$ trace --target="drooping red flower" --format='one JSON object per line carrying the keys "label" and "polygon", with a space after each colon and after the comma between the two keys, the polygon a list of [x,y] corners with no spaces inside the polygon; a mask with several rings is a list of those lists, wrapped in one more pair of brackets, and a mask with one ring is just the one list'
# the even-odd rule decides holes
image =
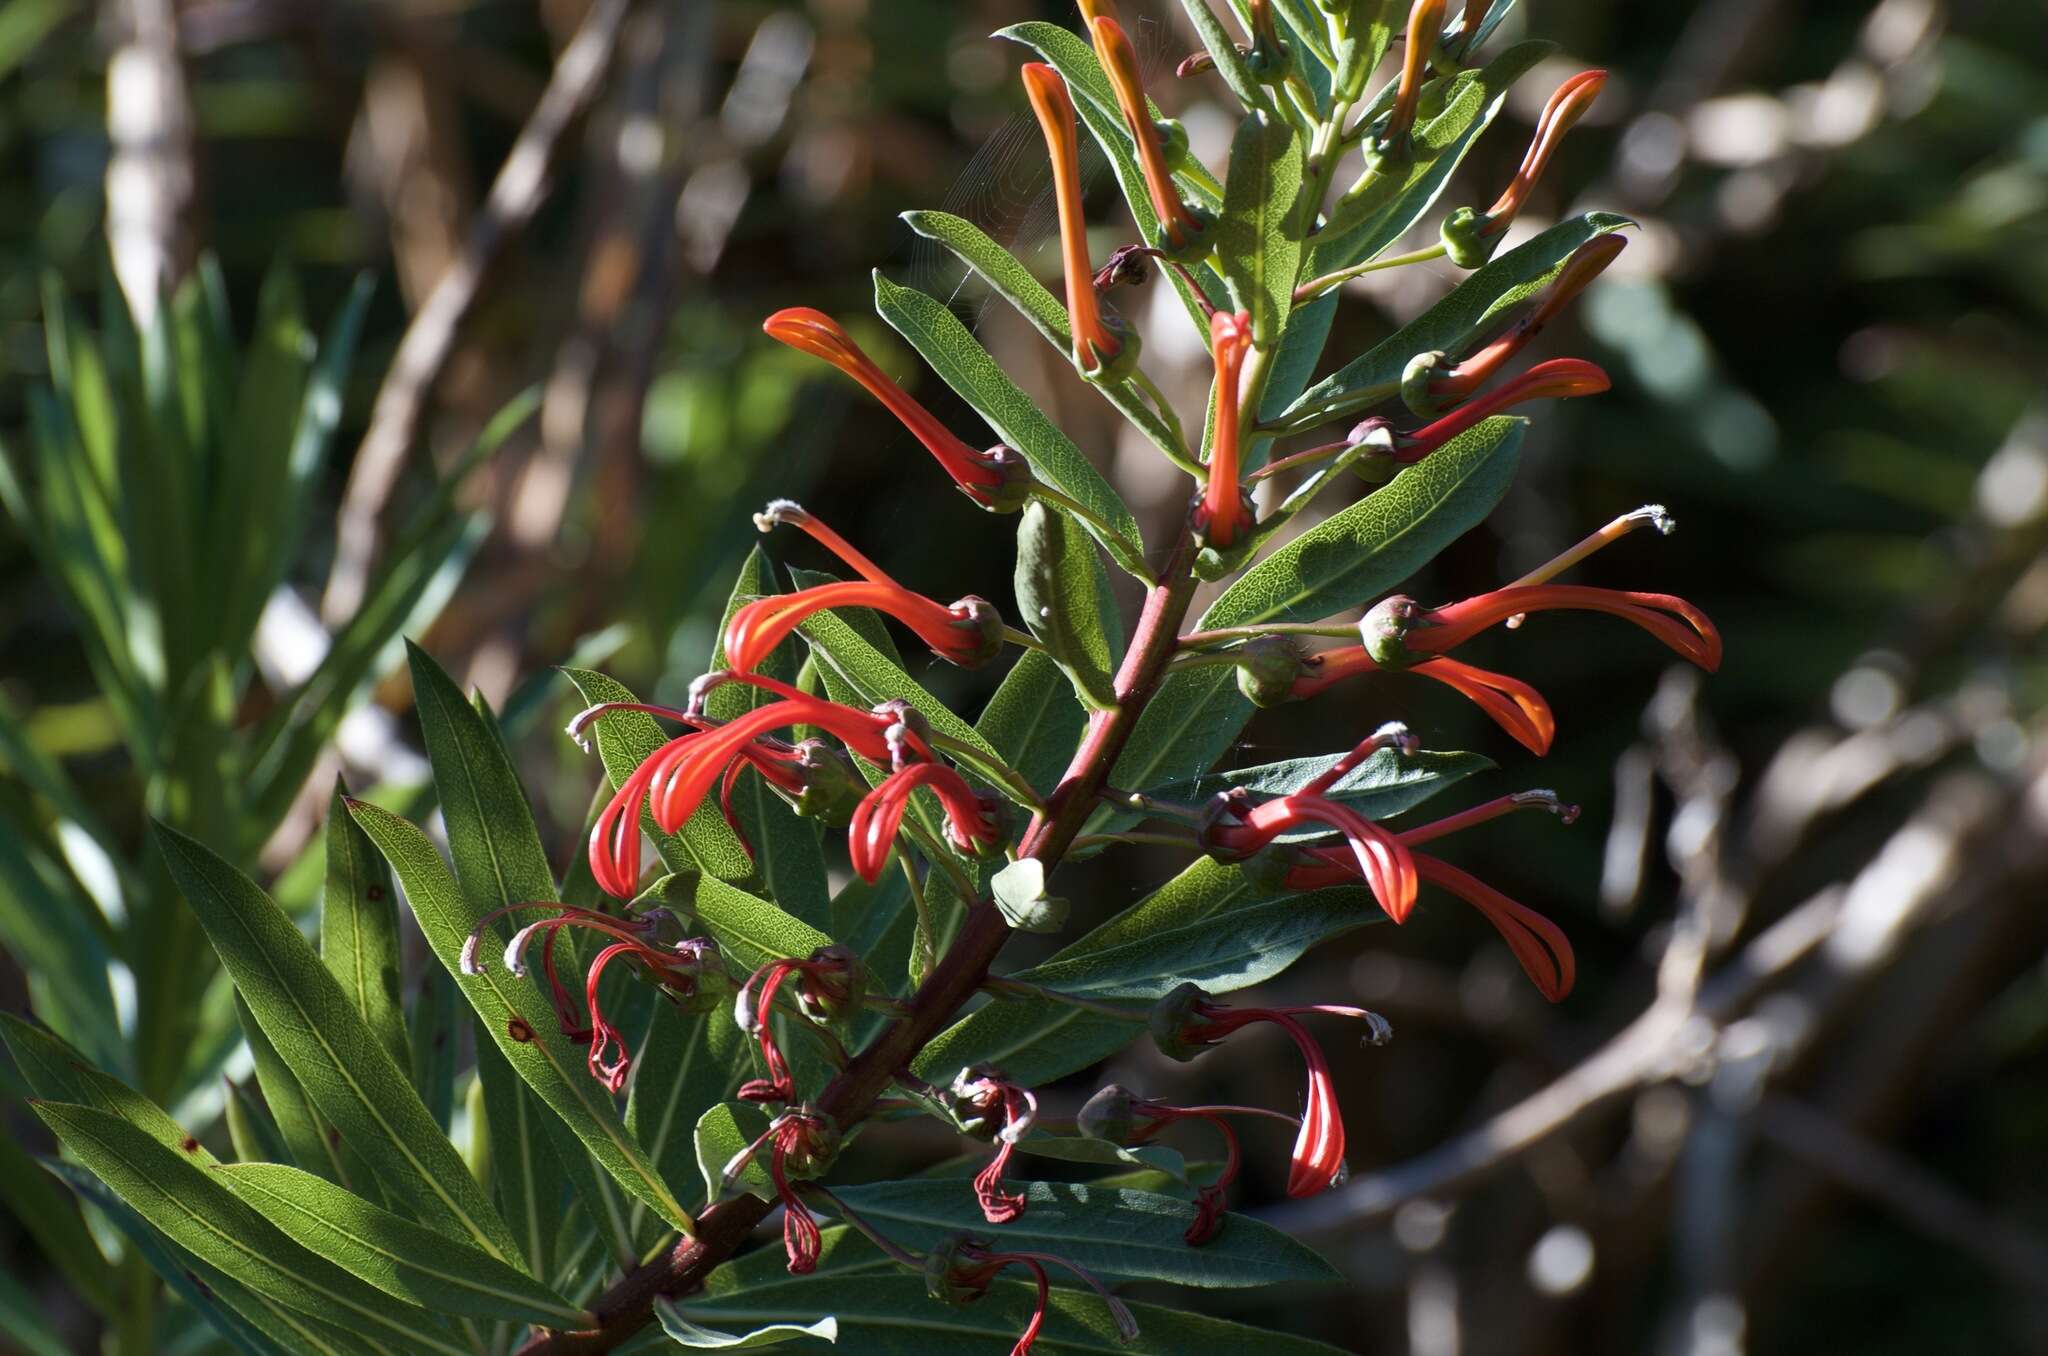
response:
{"label": "drooping red flower", "polygon": [[1541,113],[1525,157],[1507,188],[1487,211],[1479,233],[1498,236],[1517,216],[1563,137],[1596,100],[1606,81],[1606,70],[1583,71],[1565,80],[1553,93]]}
{"label": "drooping red flower", "polygon": [[[503,952],[505,966],[515,975],[526,976],[525,956],[536,936],[542,939],[543,970],[563,1034],[574,1043],[589,1043],[588,1064],[592,1076],[614,1094],[623,1089],[631,1064],[631,1050],[601,1010],[599,987],[604,970],[622,956],[639,962],[651,978],[680,998],[695,998],[704,986],[725,983],[716,944],[707,938],[688,938],[666,946],[658,941],[660,926],[674,920],[665,910],[652,910],[624,920],[584,909],[537,901],[503,907],[487,914],[474,926],[461,951],[458,967],[467,975],[486,972],[480,947],[491,923],[512,913],[535,909],[553,912],[517,930]],[[571,928],[587,930],[612,939],[591,961],[584,988],[589,1025],[583,1024],[568,988],[558,974],[555,948],[559,932]]]}
{"label": "drooping red flower", "polygon": [[779,993],[787,980],[796,978],[799,1006],[825,1019],[840,1013],[858,997],[859,963],[852,954],[839,946],[821,948],[809,958],[777,958],[761,965],[738,991],[734,1004],[735,1019],[741,1030],[756,1037],[767,1076],[744,1083],[735,1094],[740,1100],[759,1102],[791,1102],[796,1096],[791,1070],[775,1038],[771,1016]]}
{"label": "drooping red flower", "polygon": [[723,1168],[723,1180],[730,1188],[764,1147],[770,1147],[769,1176],[784,1211],[783,1227],[787,1270],[792,1275],[805,1275],[815,1270],[820,1256],[822,1240],[820,1226],[790,1179],[822,1172],[838,1147],[838,1131],[830,1118],[808,1105],[790,1108],[776,1117],[764,1133],[732,1158]]}
{"label": "drooping red flower", "polygon": [[938,656],[962,667],[975,668],[1001,652],[1004,628],[999,614],[986,600],[969,595],[948,606],[903,587],[856,548],[793,501],[776,500],[755,520],[763,532],[777,524],[796,525],[829,549],[862,577],[860,581],[841,581],[757,599],[738,608],[728,622],[724,645],[726,660],[736,673],[756,669],[795,628],[816,612],[842,608],[869,608],[892,616],[913,630]]}
{"label": "drooping red flower", "polygon": [[[1555,719],[1544,698],[1525,682],[1447,658],[1437,657],[1415,662],[1406,670],[1446,684],[1472,701],[1514,739],[1539,756],[1546,754],[1554,739]],[[1335,648],[1303,659],[1303,674],[1292,683],[1288,696],[1299,701],[1311,697],[1344,680],[1365,673],[1384,672],[1361,645]]]}
{"label": "drooping red flower", "polygon": [[1215,1002],[1193,984],[1185,984],[1154,1008],[1151,1021],[1156,1043],[1168,1056],[1185,1060],[1246,1025],[1263,1022],[1279,1026],[1298,1045],[1307,1066],[1308,1081],[1300,1127],[1290,1159],[1288,1195],[1297,1198],[1315,1195],[1331,1185],[1344,1170],[1345,1133],[1328,1062],[1321,1048],[1297,1018],[1312,1013],[1350,1017],[1369,1022],[1373,1044],[1382,1043],[1391,1032],[1382,1018],[1363,1009],[1336,1005],[1316,1005],[1279,1008],[1239,1008]]}
{"label": "drooping red flower", "polygon": [[1022,69],[1022,80],[1043,134],[1052,168],[1060,231],[1073,359],[1083,374],[1094,374],[1111,365],[1122,352],[1124,342],[1107,324],[1100,309],[1087,242],[1075,116],[1066,83],[1052,66],[1028,62]]}
{"label": "drooping red flower", "polygon": [[[1488,417],[1519,404],[1539,399],[1580,397],[1602,393],[1612,386],[1607,374],[1595,364],[1579,359],[1555,359],[1537,364],[1500,387],[1455,408],[1421,428],[1397,433],[1376,417],[1360,427],[1382,429],[1392,446],[1385,458],[1401,465],[1412,465]],[[1354,429],[1354,440],[1363,440],[1359,431]]]}
{"label": "drooping red flower", "polygon": [[[1549,1002],[1559,1002],[1569,994],[1575,979],[1575,957],[1567,937],[1553,922],[1457,867],[1426,853],[1413,855],[1421,879],[1451,891],[1479,910],[1505,941],[1525,974]],[[1399,834],[1402,842],[1411,847],[1512,812],[1533,809],[1548,810],[1568,825],[1578,817],[1578,807],[1561,802],[1552,792],[1538,791],[1511,794]],[[1340,847],[1316,847],[1305,850],[1303,861],[1288,870],[1283,881],[1289,889],[1319,889],[1358,878],[1354,862]]]}
{"label": "drooping red flower", "polygon": [[1205,850],[1221,861],[1245,860],[1272,844],[1282,834],[1314,823],[1343,834],[1364,878],[1390,920],[1403,922],[1414,903],[1418,877],[1408,851],[1395,836],[1349,807],[1321,794],[1373,752],[1386,747],[1414,748],[1414,738],[1401,726],[1387,726],[1363,742],[1330,769],[1300,790],[1255,804],[1242,789],[1219,795],[1200,837]]}
{"label": "drooping red flower", "polygon": [[815,309],[799,307],[778,311],[763,323],[765,333],[785,344],[823,359],[860,383],[881,402],[923,443],[964,493],[985,507],[1006,511],[1021,508],[1029,478],[1028,467],[1014,451],[1003,446],[979,453],[959,439],[876,365],[833,320]]}
{"label": "drooping red flower", "polygon": [[1118,20],[1106,14],[1098,14],[1088,23],[1098,60],[1113,90],[1136,145],[1142,171],[1165,244],[1177,249],[1192,244],[1202,227],[1183,202],[1175,186],[1144,91],[1135,50]]}
{"label": "drooping red flower", "polygon": [[986,1242],[957,1234],[936,1245],[926,1258],[926,1282],[930,1295],[954,1304],[967,1304],[985,1297],[996,1275],[1008,1265],[1027,1268],[1036,1282],[1037,1298],[1032,1314],[1009,1356],[1029,1356],[1044,1323],[1049,1295],[1048,1265],[1062,1265],[1090,1286],[1105,1303],[1122,1341],[1130,1342],[1139,1335],[1139,1327],[1127,1306],[1081,1266],[1055,1255],[1032,1251],[996,1251]]}
{"label": "drooping red flower", "polygon": [[1241,380],[1244,361],[1252,343],[1251,320],[1249,313],[1218,310],[1210,316],[1214,385],[1214,430],[1204,496],[1196,511],[1195,526],[1213,546],[1226,549],[1238,543],[1251,524],[1252,508],[1240,482]]}
{"label": "drooping red flower", "polygon": [[964,1113],[963,1120],[982,1123],[993,1131],[997,1152],[972,1181],[978,1204],[989,1224],[1005,1224],[1024,1214],[1028,1198],[1022,1194],[1003,1190],[1003,1178],[1017,1147],[1035,1123],[1038,1107],[1034,1092],[989,1069],[963,1069],[948,1091]]}
{"label": "drooping red flower", "polygon": [[880,782],[856,807],[848,832],[850,857],[856,873],[871,885],[880,878],[913,792],[923,787],[935,792],[946,812],[947,837],[963,852],[973,857],[996,839],[997,827],[987,802],[977,794],[957,771],[940,763],[919,762],[905,765]]}
{"label": "drooping red flower", "polygon": [[1241,1170],[1242,1152],[1239,1137],[1227,1117],[1237,1115],[1267,1117],[1299,1128],[1299,1118],[1265,1108],[1218,1105],[1184,1107],[1137,1097],[1121,1086],[1113,1083],[1099,1090],[1079,1111],[1076,1122],[1081,1134],[1127,1147],[1148,1143],[1167,1127],[1185,1121],[1200,1121],[1213,1127],[1225,1142],[1226,1158],[1215,1179],[1196,1193],[1197,1215],[1183,1235],[1189,1246],[1201,1246],[1214,1237],[1227,1211],[1228,1191]]}

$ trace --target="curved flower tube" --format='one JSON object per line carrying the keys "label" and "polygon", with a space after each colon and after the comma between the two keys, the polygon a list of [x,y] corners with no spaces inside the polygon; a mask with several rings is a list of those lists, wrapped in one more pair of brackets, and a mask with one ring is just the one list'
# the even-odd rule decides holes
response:
{"label": "curved flower tube", "polygon": [[1398,594],[1377,604],[1359,624],[1364,645],[1382,667],[1399,667],[1448,651],[1491,626],[1520,615],[1553,610],[1595,611],[1619,617],[1647,632],[1691,662],[1712,673],[1722,659],[1722,641],[1715,626],[1697,607],[1677,596],[1570,585],[1542,584],[1509,587],[1434,609],[1425,610]]}
{"label": "curved flower tube", "polygon": [[1571,398],[1598,394],[1610,389],[1611,383],[1604,371],[1596,365],[1580,359],[1555,359],[1538,364],[1492,392],[1460,406],[1418,430],[1393,435],[1394,450],[1387,456],[1399,464],[1413,464],[1487,417],[1518,404],[1545,398]]}
{"label": "curved flower tube", "polygon": [[883,780],[857,805],[848,833],[850,855],[855,872],[871,885],[880,878],[913,792],[921,787],[934,791],[946,812],[948,838],[963,852],[973,857],[996,838],[997,828],[986,804],[957,771],[940,763],[923,762],[907,764]]}
{"label": "curved flower tube", "polygon": [[[799,1007],[826,1017],[852,1003],[856,981],[856,962],[843,948],[824,948],[807,959],[779,958],[769,961],[753,972],[734,998],[734,1018],[741,1030],[756,1037],[767,1076],[744,1083],[735,1094],[740,1100],[760,1102],[790,1102],[796,1099],[791,1070],[775,1039],[770,1018],[780,989],[793,976],[797,978]],[[757,983],[760,990],[758,1001],[753,995]]]}
{"label": "curved flower tube", "polygon": [[1158,132],[1152,120],[1142,83],[1136,52],[1122,26],[1110,15],[1100,14],[1090,20],[1089,27],[1098,60],[1111,85],[1137,147],[1141,167],[1165,243],[1176,249],[1192,244],[1202,228],[1180,197],[1166,161]]}
{"label": "curved flower tube", "polygon": [[1565,80],[1553,93],[1541,113],[1525,157],[1507,188],[1487,211],[1479,231],[1483,236],[1502,233],[1518,214],[1563,137],[1596,100],[1607,78],[1606,70],[1595,69],[1581,72]]}
{"label": "curved flower tube", "polygon": [[1125,1146],[1147,1143],[1172,1124],[1192,1120],[1210,1124],[1222,1137],[1227,1151],[1224,1163],[1215,1180],[1201,1188],[1196,1197],[1197,1215],[1183,1235],[1189,1246],[1201,1246],[1214,1237],[1227,1211],[1228,1190],[1241,1170],[1242,1152],[1237,1133],[1226,1117],[1236,1115],[1267,1117],[1299,1128],[1299,1118],[1264,1108],[1224,1105],[1182,1107],[1137,1097],[1118,1084],[1107,1085],[1091,1097],[1076,1117],[1080,1134]]}
{"label": "curved flower tube", "polygon": [[728,1187],[739,1180],[747,1165],[756,1158],[763,1147],[772,1145],[768,1172],[778,1198],[785,1210],[783,1227],[787,1270],[797,1276],[814,1271],[820,1257],[822,1240],[820,1227],[791,1181],[791,1175],[815,1174],[836,1150],[838,1139],[836,1128],[828,1118],[808,1106],[789,1109],[775,1118],[759,1138],[736,1154],[724,1167],[723,1179]]}
{"label": "curved flower tube", "polygon": [[1589,241],[1574,252],[1544,292],[1536,308],[1494,340],[1451,367],[1430,378],[1426,387],[1429,398],[1444,403],[1466,400],[1563,311],[1565,307],[1612,263],[1627,245],[1626,237],[1613,231]]}
{"label": "curved flower tube", "polygon": [[1312,824],[1325,825],[1345,836],[1362,876],[1387,916],[1396,923],[1404,921],[1413,906],[1418,880],[1411,855],[1393,834],[1342,804],[1314,794],[1296,792],[1245,809],[1241,799],[1233,799],[1203,833],[1202,842],[1206,851],[1223,861],[1243,860],[1270,845],[1281,833]]}
{"label": "curved flower tube", "polygon": [[1037,1286],[1037,1301],[1028,1323],[1011,1350],[1010,1356],[1030,1356],[1044,1322],[1049,1296],[1047,1265],[1062,1265],[1093,1289],[1106,1305],[1121,1341],[1129,1342],[1139,1337],[1139,1327],[1128,1307],[1082,1267],[1056,1255],[1032,1251],[995,1251],[986,1243],[957,1234],[935,1246],[926,1259],[927,1287],[934,1296],[962,1305],[985,1296],[996,1275],[1007,1266],[1022,1266],[1032,1274]]}
{"label": "curved flower tube", "polygon": [[1333,1184],[1344,1169],[1345,1133],[1328,1062],[1319,1045],[1297,1018],[1310,1012],[1367,1020],[1373,1028],[1368,1039],[1380,1044],[1390,1032],[1382,1018],[1363,1009],[1331,1004],[1280,1008],[1238,1008],[1212,1001],[1194,985],[1185,985],[1163,1000],[1153,1013],[1153,1030],[1165,1054],[1184,1060],[1246,1025],[1264,1022],[1279,1026],[1295,1042],[1307,1065],[1308,1083],[1304,1101],[1305,1109],[1290,1160],[1287,1194],[1296,1199],[1315,1195]]}
{"label": "curved flower tube", "polygon": [[889,409],[939,462],[961,490],[982,506],[1006,512],[1021,508],[1029,478],[1028,468],[1014,452],[1000,447],[984,453],[972,449],[952,433],[873,362],[835,321],[815,309],[798,307],[778,311],[763,323],[764,332],[783,343],[823,359],[860,383]]}
{"label": "curved flower tube", "polygon": [[1251,523],[1252,509],[1240,483],[1241,379],[1244,361],[1252,342],[1250,314],[1217,310],[1210,318],[1214,382],[1215,428],[1204,496],[1196,511],[1195,526],[1213,546],[1226,549],[1238,543]]}
{"label": "curved flower tube", "polygon": [[[1509,735],[1538,757],[1546,754],[1554,740],[1555,718],[1545,699],[1533,687],[1517,679],[1445,657],[1432,657],[1412,663],[1406,670],[1441,682],[1468,698]],[[1385,672],[1360,645],[1327,650],[1302,660],[1304,672],[1292,683],[1287,696],[1296,700],[1312,697],[1341,681],[1361,674]]]}
{"label": "curved flower tube", "polygon": [[1053,172],[1074,363],[1085,375],[1101,372],[1121,354],[1123,344],[1104,322],[1098,302],[1086,235],[1075,116],[1066,83],[1052,66],[1029,62],[1022,67],[1022,80],[1043,134]]}
{"label": "curved flower tube", "polygon": [[1379,143],[1382,150],[1392,150],[1403,145],[1413,124],[1432,53],[1438,41],[1447,0],[1417,0],[1411,8],[1405,34],[1402,68],[1395,100]]}

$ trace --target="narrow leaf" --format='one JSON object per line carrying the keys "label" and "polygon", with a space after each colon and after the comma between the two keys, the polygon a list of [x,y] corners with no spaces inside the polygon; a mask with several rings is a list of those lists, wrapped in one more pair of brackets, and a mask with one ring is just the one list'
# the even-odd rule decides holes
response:
{"label": "narrow leaf", "polygon": [[320,956],[398,1069],[411,1068],[412,1059],[404,1019],[396,893],[387,866],[348,816],[342,802],[347,790],[338,777],[327,815],[325,888],[320,912]]}
{"label": "narrow leaf", "polygon": [[[1255,345],[1263,349],[1277,342],[1290,312],[1301,260],[1303,155],[1299,140],[1288,122],[1270,114],[1252,114],[1241,122],[1233,139],[1223,212],[1212,228],[1217,256],[1237,309],[1251,312]],[[1190,8],[1208,12],[1204,0],[1186,0]]]}
{"label": "narrow leaf", "polygon": [[656,1316],[664,1333],[679,1346],[692,1349],[737,1349],[778,1345],[806,1336],[836,1343],[838,1332],[837,1320],[829,1315],[809,1324],[772,1324],[741,1334],[737,1334],[699,1326],[684,1316],[674,1300],[657,1299],[654,1306]]}

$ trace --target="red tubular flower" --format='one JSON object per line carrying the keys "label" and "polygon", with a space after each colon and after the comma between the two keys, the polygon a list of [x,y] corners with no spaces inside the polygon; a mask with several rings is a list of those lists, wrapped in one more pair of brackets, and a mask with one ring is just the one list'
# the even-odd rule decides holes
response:
{"label": "red tubular flower", "polygon": [[979,1240],[957,1235],[936,1245],[925,1260],[927,1288],[933,1297],[961,1305],[984,1297],[997,1274],[1007,1266],[1025,1267],[1036,1281],[1037,1297],[1033,1313],[1013,1347],[1009,1356],[1029,1356],[1043,1325],[1049,1296],[1048,1263],[1064,1266],[1091,1287],[1106,1304],[1122,1342],[1133,1341],[1139,1334],[1139,1327],[1127,1306],[1104,1288],[1093,1275],[1070,1261],[1051,1254],[1025,1251],[998,1252]]}
{"label": "red tubular flower", "polygon": [[1509,185],[1488,210],[1478,231],[1483,235],[1499,235],[1517,216],[1562,138],[1596,100],[1607,78],[1606,70],[1583,71],[1567,79],[1554,92],[1541,114],[1525,157]]}
{"label": "red tubular flower", "polygon": [[[554,912],[517,930],[504,950],[504,964],[514,975],[526,976],[525,955],[537,935],[542,938],[543,968],[563,1034],[574,1043],[589,1043],[588,1063],[592,1076],[614,1094],[623,1089],[631,1063],[631,1051],[601,1010],[599,988],[602,974],[612,961],[624,956],[638,961],[652,979],[681,999],[695,998],[710,982],[723,982],[716,944],[705,938],[685,939],[667,947],[657,941],[660,925],[674,920],[665,910],[651,910],[635,918],[619,919],[591,911],[544,902],[507,906],[486,914],[471,931],[460,954],[459,967],[465,974],[482,974],[487,970],[479,950],[490,923],[515,911],[543,908]],[[589,1025],[583,1025],[568,989],[557,972],[555,953],[556,936],[565,928],[581,928],[612,939],[591,962],[584,986]]]}
{"label": "red tubular flower", "polygon": [[1098,60],[1112,87],[1137,147],[1141,166],[1165,244],[1177,249],[1191,244],[1200,233],[1200,224],[1182,201],[1174,185],[1142,85],[1136,53],[1120,23],[1105,13],[1091,18],[1089,25]]}
{"label": "red tubular flower", "polygon": [[1428,68],[1429,60],[1438,40],[1447,0],[1416,0],[1411,9],[1406,30],[1402,69],[1396,96],[1379,146],[1390,150],[1403,145],[1414,120]]}
{"label": "red tubular flower", "polygon": [[[1575,979],[1575,957],[1567,937],[1554,923],[1455,866],[1427,854],[1417,853],[1414,858],[1420,878],[1449,890],[1477,908],[1503,938],[1526,975],[1549,1002],[1559,1002],[1569,994]],[[1579,810],[1546,790],[1510,794],[1430,824],[1402,832],[1401,841],[1411,847],[1515,811],[1533,809],[1548,810],[1568,825],[1576,820]],[[1356,878],[1356,866],[1340,848],[1313,848],[1283,878],[1290,889],[1320,889]]]}
{"label": "red tubular flower", "polygon": [[1623,618],[1657,638],[1677,653],[1711,673],[1719,667],[1723,644],[1716,628],[1700,609],[1673,595],[1622,591],[1571,585],[1541,584],[1510,587],[1427,611],[1399,594],[1377,604],[1360,623],[1362,642],[1382,667],[1399,667],[1454,648],[1486,628],[1520,615],[1553,610],[1595,611]]}
{"label": "red tubular flower", "polygon": [[[1446,684],[1478,705],[1495,723],[1538,757],[1546,754],[1554,738],[1555,720],[1549,705],[1533,687],[1514,678],[1441,656],[1417,661],[1406,670]],[[1384,672],[1362,646],[1347,646],[1312,655],[1303,661],[1304,671],[1289,690],[1289,697],[1296,700],[1310,698],[1340,681],[1365,673]]]}
{"label": "red tubular flower", "polygon": [[729,1188],[765,1146],[772,1145],[768,1172],[784,1212],[784,1238],[788,1272],[795,1275],[808,1274],[817,1268],[822,1242],[820,1226],[791,1182],[791,1177],[813,1175],[826,1166],[838,1147],[838,1130],[829,1118],[807,1105],[785,1111],[771,1122],[769,1129],[725,1164],[723,1179]]}
{"label": "red tubular flower", "polygon": [[1555,359],[1538,364],[1497,389],[1454,410],[1420,429],[1394,435],[1390,459],[1400,464],[1412,464],[1486,418],[1509,407],[1537,399],[1581,397],[1607,391],[1612,383],[1603,370],[1593,363],[1577,359]]}
{"label": "red tubular flower", "polygon": [[988,1223],[1001,1225],[1023,1215],[1028,1199],[1021,1193],[1003,1191],[1003,1178],[1018,1143],[1030,1132],[1038,1111],[1035,1094],[990,1070],[962,1069],[949,1091],[965,1112],[963,1123],[993,1125],[997,1149],[992,1159],[972,1181],[976,1199]]}
{"label": "red tubular flower", "polygon": [[1252,342],[1250,314],[1217,310],[1210,317],[1215,389],[1215,428],[1204,496],[1196,511],[1195,525],[1213,546],[1226,549],[1236,544],[1250,525],[1252,511],[1240,482],[1240,391],[1243,362]]}
{"label": "red tubular flower", "polygon": [[1074,363],[1085,375],[1100,372],[1118,357],[1124,345],[1105,323],[1099,308],[1087,242],[1074,111],[1065,82],[1051,65],[1028,62],[1022,69],[1022,80],[1044,136],[1053,173],[1063,254],[1063,263]]}
{"label": "red tubular flower", "polygon": [[[776,999],[785,981],[796,976],[798,1004],[809,1012],[827,1020],[856,1001],[859,978],[856,960],[843,948],[827,946],[806,959],[778,958],[759,967],[739,990],[734,1003],[735,1020],[743,1032],[756,1036],[767,1076],[744,1083],[735,1094],[741,1100],[790,1102],[796,1097],[790,1069],[774,1037],[771,1018]],[[757,983],[761,991],[757,1002],[752,995]]]}
{"label": "red tubular flower", "polygon": [[775,313],[764,322],[764,331],[779,341],[827,361],[857,381],[885,405],[934,456],[963,492],[985,507],[1007,512],[1022,507],[1029,470],[1014,452],[1002,447],[979,453],[948,431],[933,415],[886,375],[833,320],[813,308],[789,308]]}
{"label": "red tubular flower", "polygon": [[1167,1127],[1183,1121],[1200,1121],[1213,1127],[1222,1137],[1226,1147],[1226,1160],[1214,1181],[1200,1189],[1196,1198],[1197,1213],[1183,1237],[1190,1246],[1202,1246],[1219,1230],[1227,1209],[1228,1190],[1241,1169],[1242,1155],[1239,1138],[1226,1116],[1239,1115],[1267,1117],[1299,1128],[1299,1118],[1263,1108],[1224,1105],[1181,1107],[1136,1097],[1120,1085],[1111,1084],[1098,1091],[1082,1108],[1076,1121],[1082,1135],[1125,1146],[1147,1143]]}
{"label": "red tubular flower", "polygon": [[801,622],[817,612],[838,608],[863,607],[886,613],[907,625],[940,657],[962,667],[975,668],[1000,652],[1003,641],[1002,619],[990,603],[971,595],[948,606],[904,588],[857,549],[792,501],[777,500],[755,519],[763,531],[778,523],[796,524],[860,574],[863,580],[828,583],[789,594],[760,598],[737,609],[727,624],[724,647],[726,659],[736,673],[756,669]]}
{"label": "red tubular flower", "polygon": [[1327,1060],[1318,1044],[1296,1017],[1310,1012],[1357,1018],[1371,1023],[1370,1041],[1381,1044],[1391,1033],[1383,1019],[1363,1009],[1332,1005],[1279,1008],[1236,1008],[1214,1002],[1191,983],[1174,991],[1154,1009],[1152,1020],[1155,1039],[1168,1056],[1188,1060],[1205,1047],[1252,1023],[1270,1022],[1288,1033],[1302,1053],[1309,1073],[1304,1112],[1291,1156],[1287,1195],[1297,1198],[1315,1195],[1333,1184],[1344,1169],[1345,1133]]}
{"label": "red tubular flower", "polygon": [[1426,393],[1437,402],[1456,402],[1469,398],[1568,305],[1594,279],[1626,248],[1626,238],[1616,232],[1600,236],[1576,249],[1546,290],[1537,308],[1497,338],[1441,374],[1430,378]]}
{"label": "red tubular flower", "polygon": [[921,787],[934,791],[946,812],[948,838],[963,852],[973,857],[996,838],[997,828],[988,806],[956,770],[939,763],[921,762],[906,765],[883,780],[856,807],[848,834],[853,869],[867,882],[873,885],[881,875],[913,792]]}
{"label": "red tubular flower", "polygon": [[916,756],[930,760],[931,749],[891,703],[872,711],[860,711],[796,692],[792,697],[758,707],[723,725],[684,734],[658,749],[621,785],[593,826],[588,853],[596,884],[613,896],[629,900],[637,891],[641,859],[640,809],[647,808],[664,833],[678,832],[734,759],[746,757],[755,739],[776,729],[813,725],[837,737],[858,755],[880,765],[894,765],[892,734]]}

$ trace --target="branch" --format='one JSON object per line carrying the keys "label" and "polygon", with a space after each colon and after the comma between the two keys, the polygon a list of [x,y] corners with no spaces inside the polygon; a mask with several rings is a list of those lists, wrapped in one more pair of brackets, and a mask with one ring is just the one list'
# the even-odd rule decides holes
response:
{"label": "branch", "polygon": [[544,92],[501,167],[462,252],[434,285],[402,338],[373,407],[370,426],[355,458],[338,516],[336,556],[321,607],[330,625],[354,612],[363,598],[378,543],[378,520],[419,431],[429,395],[451,357],[462,323],[479,300],[485,278],[510,241],[530,223],[548,193],[551,169],[567,133],[602,92],[632,0],[595,0],[578,32],[563,51]]}

